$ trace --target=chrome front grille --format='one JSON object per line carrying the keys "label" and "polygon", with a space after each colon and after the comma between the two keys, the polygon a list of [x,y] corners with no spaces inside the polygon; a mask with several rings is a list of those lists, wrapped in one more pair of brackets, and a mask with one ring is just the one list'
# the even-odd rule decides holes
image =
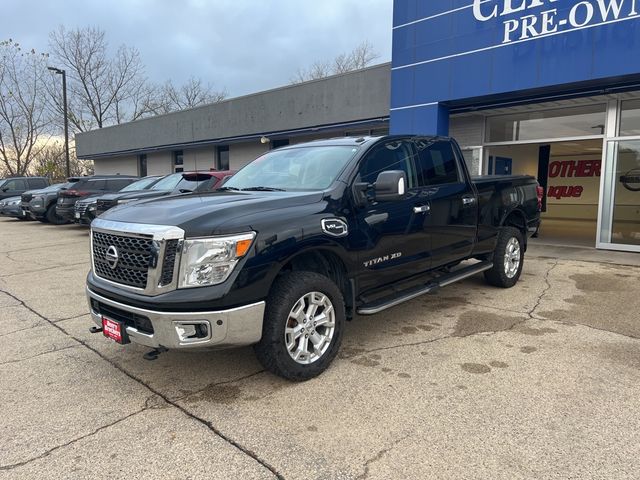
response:
{"label": "chrome front grille", "polygon": [[149,295],[156,295],[176,288],[178,267],[180,260],[181,241],[184,237],[184,231],[178,227],[138,224],[130,224],[105,220],[98,218],[92,222],[92,262],[94,275],[111,283]]}
{"label": "chrome front grille", "polygon": [[[110,234],[93,231],[93,256],[95,272],[98,276],[121,284],[143,289],[147,287],[148,271],[154,254],[153,249],[153,239],[149,237],[138,237]],[[110,247],[115,247],[118,256],[118,260],[114,268],[107,259],[107,252]]]}
{"label": "chrome front grille", "polygon": [[74,211],[83,215],[86,213],[88,206],[88,204],[79,202],[76,202],[75,206],[74,207]]}

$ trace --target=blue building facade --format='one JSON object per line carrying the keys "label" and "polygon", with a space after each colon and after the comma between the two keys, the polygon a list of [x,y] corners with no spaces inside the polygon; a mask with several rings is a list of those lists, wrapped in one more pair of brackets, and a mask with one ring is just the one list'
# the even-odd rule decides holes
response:
{"label": "blue building facade", "polygon": [[613,91],[640,82],[640,1],[627,0],[394,0],[391,112],[391,129],[396,132],[447,133],[449,112],[491,104],[570,95],[584,95],[599,91]]}
{"label": "blue building facade", "polygon": [[390,133],[441,134],[456,137],[474,174],[527,174],[536,176],[546,193],[542,234],[601,248],[640,252],[640,0],[394,0],[390,116]]}

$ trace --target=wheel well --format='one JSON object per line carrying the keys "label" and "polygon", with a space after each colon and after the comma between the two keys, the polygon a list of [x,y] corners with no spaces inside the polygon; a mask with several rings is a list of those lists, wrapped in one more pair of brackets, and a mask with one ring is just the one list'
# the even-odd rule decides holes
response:
{"label": "wheel well", "polygon": [[288,261],[279,272],[278,276],[293,271],[309,271],[317,273],[326,277],[335,283],[342,292],[345,304],[347,319],[352,319],[354,310],[354,295],[353,286],[348,277],[346,266],[339,256],[331,252],[322,250],[313,250],[315,251],[306,252],[295,257]]}
{"label": "wheel well", "polygon": [[525,245],[525,249],[526,251],[527,237],[527,227],[526,218],[524,214],[519,210],[514,210],[509,213],[503,222],[501,226],[508,226],[516,228],[522,233],[523,238]]}

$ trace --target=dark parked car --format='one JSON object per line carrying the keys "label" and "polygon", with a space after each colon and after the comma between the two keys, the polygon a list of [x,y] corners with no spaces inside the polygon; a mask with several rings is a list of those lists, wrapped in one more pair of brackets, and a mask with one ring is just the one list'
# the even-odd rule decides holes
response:
{"label": "dark parked car", "polygon": [[66,190],[61,190],[58,194],[56,209],[57,215],[68,221],[74,221],[75,217],[75,203],[80,199],[109,192],[116,192],[138,180],[140,177],[116,175],[114,176],[99,176],[83,177],[70,188]]}
{"label": "dark parked car", "polygon": [[28,219],[22,215],[20,204],[20,197],[10,197],[0,200],[0,216],[11,217],[16,218],[22,220]]}
{"label": "dark parked car", "polygon": [[12,178],[0,179],[0,199],[3,199],[11,197],[19,196],[23,193],[30,190],[42,189],[50,185],[47,177],[10,177]]}
{"label": "dark parked car", "polygon": [[24,217],[29,217],[45,223],[60,224],[67,221],[57,216],[55,210],[58,192],[65,189],[71,188],[80,178],[72,177],[65,183],[61,183],[53,185],[41,190],[34,190],[23,193],[21,197],[21,207]]}
{"label": "dark parked car", "polygon": [[166,176],[157,182],[147,190],[139,192],[126,192],[122,191],[117,193],[100,196],[97,200],[97,216],[118,205],[131,202],[137,200],[148,199],[183,193],[189,193],[195,191],[209,191],[213,190],[222,184],[223,179],[233,175],[236,171],[194,171],[171,174]]}
{"label": "dark parked car", "polygon": [[[89,225],[93,219],[97,216],[97,200],[102,197],[100,194],[91,196],[78,200],[75,205],[74,221],[80,224]],[[110,195],[116,195],[120,193],[127,194],[135,192],[138,193],[146,191],[163,178],[162,176],[147,176],[125,187],[118,192]]]}

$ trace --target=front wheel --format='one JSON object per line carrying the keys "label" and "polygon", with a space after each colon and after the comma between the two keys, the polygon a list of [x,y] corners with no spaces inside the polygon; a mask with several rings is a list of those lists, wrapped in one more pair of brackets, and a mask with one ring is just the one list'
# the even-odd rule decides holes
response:
{"label": "front wheel", "polygon": [[66,224],[67,220],[60,216],[56,212],[56,205],[54,202],[47,210],[45,216],[46,221],[54,225],[59,225]]}
{"label": "front wheel", "polygon": [[485,271],[484,275],[487,282],[492,285],[503,288],[509,288],[516,284],[521,274],[524,262],[524,245],[522,233],[518,229],[511,227],[503,227],[498,236],[498,240],[492,257],[493,263],[493,267],[489,270]]}
{"label": "front wheel", "polygon": [[346,315],[343,297],[337,286],[328,278],[313,272],[298,271],[286,274],[276,281],[268,298],[264,319],[262,340],[254,348],[257,358],[265,368],[275,374],[290,380],[303,381],[317,376],[327,368],[338,352],[341,342]]}

